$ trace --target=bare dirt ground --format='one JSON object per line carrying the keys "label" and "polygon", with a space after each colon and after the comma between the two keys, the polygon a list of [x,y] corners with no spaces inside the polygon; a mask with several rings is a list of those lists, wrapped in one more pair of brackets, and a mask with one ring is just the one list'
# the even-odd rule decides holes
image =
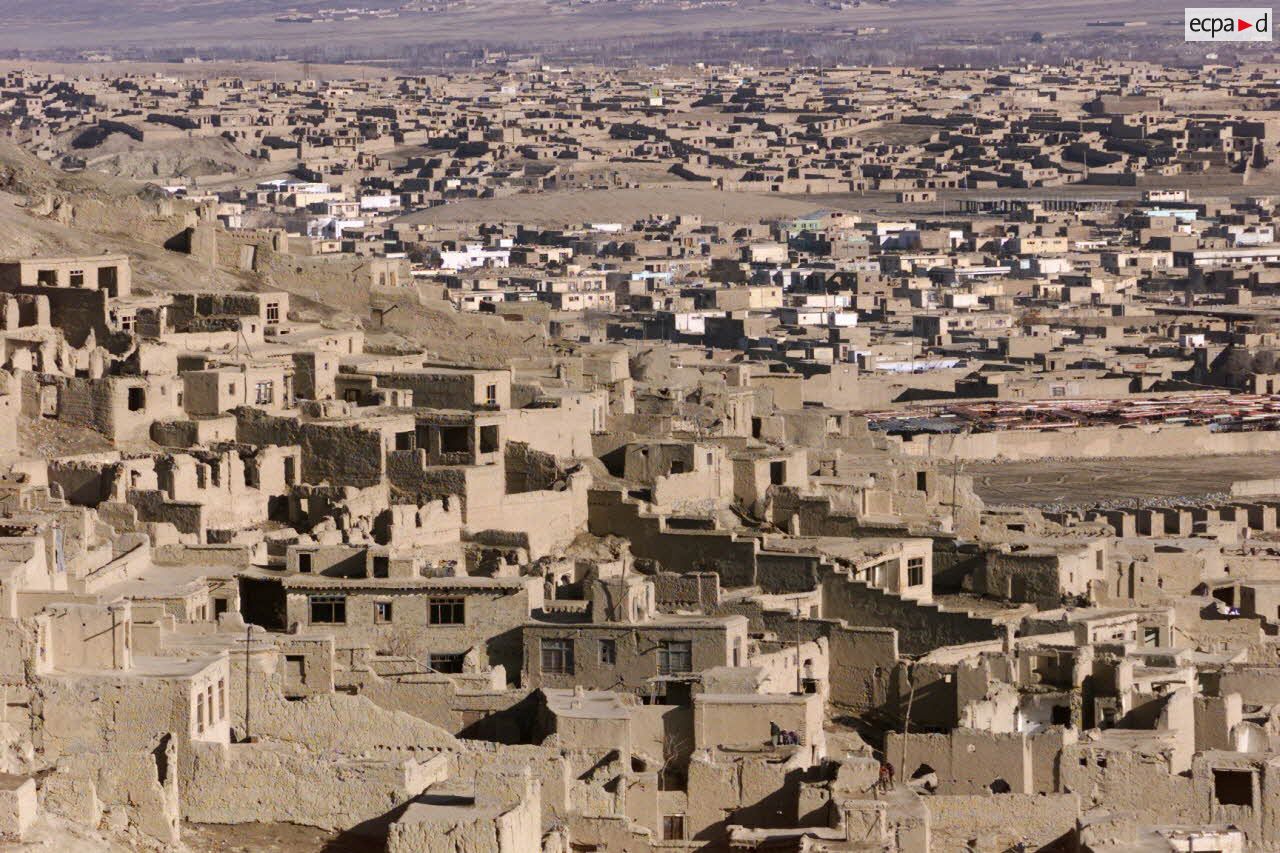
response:
{"label": "bare dirt ground", "polygon": [[139,180],[167,179],[178,176],[193,177],[234,173],[250,175],[263,169],[264,164],[241,153],[226,140],[216,138],[169,140],[162,142],[138,142],[122,133],[112,133],[103,138],[93,135],[82,134],[69,141],[64,150],[86,159],[89,168],[109,174]]}
{"label": "bare dirt ground", "polygon": [[880,191],[856,193],[818,194],[805,197],[812,207],[823,206],[865,213],[872,212],[925,215],[956,215],[965,199],[1007,198],[1094,199],[1119,202],[1140,200],[1144,191],[1150,189],[1187,189],[1195,199],[1208,197],[1242,199],[1246,197],[1280,192],[1280,171],[1269,169],[1253,175],[1248,183],[1242,182],[1239,175],[1225,173],[1173,176],[1166,178],[1152,177],[1139,186],[1114,186],[1079,184],[1052,187],[940,190],[934,202],[900,204],[895,202],[896,193]]}
{"label": "bare dirt ground", "polygon": [[1030,2],[1011,0],[952,0],[948,2],[865,2],[854,9],[831,9],[797,0],[743,0],[728,13],[724,7],[689,8],[677,3],[642,5],[627,3],[590,4],[576,7],[533,0],[474,0],[434,14],[403,13],[399,18],[346,20],[330,24],[280,23],[273,19],[294,0],[225,0],[185,5],[168,0],[11,0],[7,24],[0,31],[0,50],[37,50],[50,47],[93,51],[114,47],[153,47],[159,44],[222,47],[231,42],[278,48],[314,46],[325,42],[383,49],[402,44],[441,44],[472,40],[486,43],[557,44],[588,39],[631,38],[677,34],[774,30],[791,27],[881,27],[893,32],[985,35],[1006,30],[1012,23],[1056,33],[1084,33],[1092,20],[1146,20],[1149,29],[1173,30],[1172,21],[1181,26],[1181,14],[1158,0],[1073,0]]}
{"label": "bare dirt ground", "polygon": [[170,62],[115,61],[111,62],[66,62],[0,59],[0,71],[22,70],[35,74],[70,74],[78,76],[93,76],[111,79],[124,75],[158,75],[162,77],[202,79],[215,76],[228,76],[251,80],[300,80],[306,78],[320,80],[364,79],[390,75],[394,72],[385,67],[372,65],[321,63],[304,64],[297,61],[213,61],[187,64]]}
{"label": "bare dirt ground", "polygon": [[383,841],[370,839],[347,839],[335,833],[298,825],[250,823],[234,825],[190,824],[183,825],[183,842],[190,853],[373,853],[386,849]]}
{"label": "bare dirt ground", "polygon": [[[521,221],[545,226],[576,225],[592,221],[631,221],[652,214],[692,214],[715,220],[756,221],[762,218],[800,215],[825,207],[868,213],[955,215],[963,198],[1015,197],[1088,198],[1119,200],[1138,200],[1146,187],[1117,187],[1080,185],[1046,188],[941,191],[937,202],[897,204],[894,192],[873,191],[861,193],[792,195],[723,191],[692,183],[679,186],[616,190],[592,190],[523,194],[496,199],[467,199],[406,215],[406,222],[440,224],[487,221]],[[1196,195],[1243,197],[1266,192],[1280,192],[1280,174],[1266,173],[1247,185],[1241,183],[1238,176],[1174,177],[1158,182],[1162,188],[1191,188]],[[898,133],[894,127],[867,132]]]}
{"label": "bare dirt ground", "polygon": [[927,141],[931,135],[937,128],[926,126],[895,123],[887,123],[877,127],[857,131],[849,135],[865,143],[904,144],[917,144]]}
{"label": "bare dirt ground", "polygon": [[410,214],[402,220],[414,223],[450,223],[476,221],[518,221],[543,225],[573,225],[593,221],[605,222],[630,221],[652,214],[688,214],[732,221],[754,221],[763,217],[799,215],[810,212],[820,205],[802,198],[739,192],[728,192],[692,186],[648,189],[592,190],[520,195],[497,199],[469,199]]}
{"label": "bare dirt ground", "polygon": [[1166,501],[1172,499],[1203,499],[1228,493],[1234,480],[1280,478],[1280,454],[1158,459],[1076,460],[970,464],[962,466],[961,472],[973,477],[975,490],[984,501],[992,505],[1093,506],[1099,504],[1131,504],[1140,501]]}

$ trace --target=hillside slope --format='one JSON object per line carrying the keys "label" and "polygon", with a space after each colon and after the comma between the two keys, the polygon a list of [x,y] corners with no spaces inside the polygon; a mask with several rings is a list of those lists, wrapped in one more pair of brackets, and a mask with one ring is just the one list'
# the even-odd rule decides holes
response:
{"label": "hillside slope", "polygon": [[370,309],[376,298],[361,270],[363,259],[347,257],[336,259],[274,254],[252,272],[202,263],[184,252],[165,249],[164,244],[202,220],[199,210],[189,203],[171,199],[151,185],[92,172],[64,173],[12,145],[0,144],[0,257],[55,256],[125,252],[133,258],[135,289],[144,292],[245,289],[288,291],[298,316],[339,327],[361,327],[369,330],[369,346],[399,349],[421,347],[442,359],[464,364],[503,365],[511,358],[542,352],[541,330],[523,323],[507,323],[492,316],[462,315],[445,302],[423,302],[412,289],[394,299],[402,307],[388,317],[385,330],[375,327]]}

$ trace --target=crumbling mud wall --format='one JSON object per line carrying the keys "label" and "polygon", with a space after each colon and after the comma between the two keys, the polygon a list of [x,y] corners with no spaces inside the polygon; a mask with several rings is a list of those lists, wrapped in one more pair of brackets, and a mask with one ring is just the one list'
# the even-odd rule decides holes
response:
{"label": "crumbling mud wall", "polygon": [[449,760],[443,755],[425,757],[421,760],[406,758],[364,758],[312,752],[282,743],[246,743],[225,746],[197,745],[193,763],[193,783],[183,788],[182,809],[185,820],[203,823],[287,822],[333,830],[346,829],[377,818],[425,790],[429,785],[447,779]]}
{"label": "crumbling mud wall", "polygon": [[1081,814],[1079,796],[1073,793],[1055,794],[1020,794],[928,797],[924,801],[929,813],[931,840],[937,849],[962,849],[971,838],[993,837],[1011,842],[1026,841],[1038,847],[1063,839],[1064,843],[1072,842],[1075,836],[1076,820]]}
{"label": "crumbling mud wall", "polygon": [[902,652],[909,655],[922,654],[944,646],[1006,639],[1011,628],[988,619],[971,615],[965,612],[945,610],[933,604],[924,604],[902,598],[839,573],[833,573],[824,577],[821,586],[824,616],[862,627],[891,627],[897,629]]}

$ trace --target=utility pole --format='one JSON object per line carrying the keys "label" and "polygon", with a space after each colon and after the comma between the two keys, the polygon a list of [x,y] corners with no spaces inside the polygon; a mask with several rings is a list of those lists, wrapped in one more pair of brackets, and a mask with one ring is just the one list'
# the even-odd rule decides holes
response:
{"label": "utility pole", "polygon": [[950,504],[951,508],[952,532],[955,533],[955,524],[957,491],[958,469],[958,453],[953,444],[952,488],[951,489],[951,500]]}
{"label": "utility pole", "polygon": [[796,662],[796,693],[801,694],[804,692],[803,687],[802,668],[800,646],[800,631],[799,627],[800,613],[800,597],[795,598],[795,618],[794,635]]}
{"label": "utility pole", "polygon": [[906,752],[906,743],[905,739],[909,732],[909,728],[915,689],[914,680],[913,663],[907,663],[907,677],[909,685],[909,693],[906,711],[903,723],[903,733],[904,741],[903,745],[904,759]]}
{"label": "utility pole", "polygon": [[250,729],[251,712],[250,685],[250,649],[252,625],[246,623],[245,653],[245,742],[251,742]]}

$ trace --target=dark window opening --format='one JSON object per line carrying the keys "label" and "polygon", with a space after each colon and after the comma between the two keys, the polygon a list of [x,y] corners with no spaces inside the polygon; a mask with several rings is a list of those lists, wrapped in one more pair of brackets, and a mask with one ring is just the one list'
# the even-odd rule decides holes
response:
{"label": "dark window opening", "polygon": [[663,815],[663,840],[677,841],[685,839],[685,815]]}
{"label": "dark window opening", "polygon": [[346,623],[345,614],[346,597],[337,595],[312,595],[310,599],[310,622],[316,624],[342,624]]}
{"label": "dark window opening", "polygon": [[908,581],[908,586],[920,586],[924,584],[924,558],[909,558],[907,563]]}
{"label": "dark window opening", "polygon": [[310,573],[312,570],[312,553],[298,553],[298,571],[301,573]]}
{"label": "dark window opening", "polygon": [[118,295],[118,281],[117,268],[113,266],[98,268],[97,279],[98,288],[106,292],[109,296],[114,297]]}
{"label": "dark window opening", "polygon": [[1007,781],[1001,778],[996,778],[989,786],[990,791],[994,794],[1006,794],[1011,792],[1011,787]]}
{"label": "dark window opening", "polygon": [[616,665],[616,641],[611,639],[603,639],[599,641],[599,657],[601,665]]}
{"label": "dark window opening", "polygon": [[1071,712],[1069,706],[1052,706],[1050,721],[1052,725],[1057,725],[1066,726],[1071,724]]}
{"label": "dark window opening", "polygon": [[692,671],[692,641],[683,641],[667,640],[660,642],[658,652],[658,673],[664,675],[687,673]]}
{"label": "dark window opening", "polygon": [[499,434],[497,425],[480,426],[479,435],[481,453],[490,453],[497,452],[499,448]]}
{"label": "dark window opening", "polygon": [[37,285],[40,286],[52,287],[57,286],[57,271],[50,269],[42,269],[37,272]]}
{"label": "dark window opening", "polygon": [[1215,801],[1221,805],[1232,805],[1252,807],[1253,803],[1253,773],[1246,771],[1224,770],[1213,770]]}
{"label": "dark window opening", "polygon": [[430,669],[438,673],[451,674],[463,673],[464,654],[458,653],[433,653],[429,655],[428,664]]}
{"label": "dark window opening", "polygon": [[85,282],[85,274],[83,270],[71,270],[69,274],[69,282],[71,286],[79,288],[84,286]]}
{"label": "dark window opening", "polygon": [[128,389],[128,407],[129,411],[139,411],[145,408],[145,389],[140,387],[132,387]]}
{"label": "dark window opening", "polygon": [[381,601],[374,603],[374,619],[375,623],[392,623],[393,607],[391,602]]}
{"label": "dark window opening", "polygon": [[468,436],[469,430],[465,427],[441,427],[440,432],[440,441],[441,453],[465,453],[468,449]]}
{"label": "dark window opening", "polygon": [[385,578],[389,577],[389,556],[374,556],[373,561],[373,576],[376,578]]}
{"label": "dark window opening", "polygon": [[569,639],[543,639],[540,644],[541,664],[541,670],[543,674],[572,674],[574,670],[573,642]]}
{"label": "dark window opening", "polygon": [[770,462],[770,483],[773,485],[784,485],[786,478],[786,463],[781,461]]}
{"label": "dark window opening", "polygon": [[416,436],[413,430],[395,433],[395,449],[399,451],[412,450],[416,448]]}
{"label": "dark window opening", "polygon": [[927,473],[922,471],[916,473],[916,490],[921,491],[927,491]]}
{"label": "dark window opening", "polygon": [[660,791],[685,791],[688,787],[688,776],[687,769],[680,767],[667,767],[660,770],[658,776],[658,786]]}
{"label": "dark window opening", "polygon": [[460,597],[452,597],[450,598],[434,598],[429,601],[429,623],[435,625],[460,625],[465,624],[465,599]]}

